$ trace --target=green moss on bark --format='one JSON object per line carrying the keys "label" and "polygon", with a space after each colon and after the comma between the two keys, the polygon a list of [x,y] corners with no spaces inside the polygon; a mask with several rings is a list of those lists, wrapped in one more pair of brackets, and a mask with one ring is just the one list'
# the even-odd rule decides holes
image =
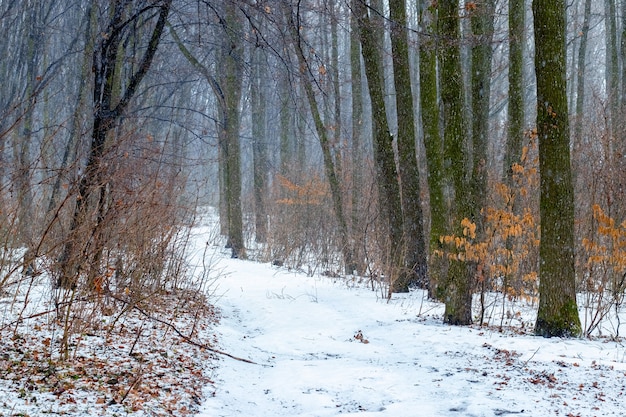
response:
{"label": "green moss on bark", "polygon": [[548,315],[537,319],[535,333],[540,336],[547,337],[578,337],[582,334],[582,330],[578,313],[577,305],[572,299],[563,304],[557,314]]}

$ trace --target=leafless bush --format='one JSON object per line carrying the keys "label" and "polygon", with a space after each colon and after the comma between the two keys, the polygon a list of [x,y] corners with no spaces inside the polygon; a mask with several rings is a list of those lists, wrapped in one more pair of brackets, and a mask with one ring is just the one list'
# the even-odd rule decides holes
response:
{"label": "leafless bush", "polygon": [[185,288],[189,271],[186,266],[186,255],[189,243],[189,231],[194,222],[195,204],[183,201],[182,194],[185,178],[171,166],[164,153],[164,143],[156,141],[151,135],[139,135],[132,132],[124,135],[114,146],[110,146],[99,165],[100,171],[97,176],[102,181],[92,185],[87,202],[83,202],[84,210],[78,213],[72,204],[77,187],[68,187],[68,194],[51,215],[38,243],[36,252],[55,289],[54,294],[58,320],[63,326],[64,349],[67,356],[71,335],[83,332],[97,324],[99,316],[123,313],[140,304],[146,312],[161,308],[153,300],[164,293]]}
{"label": "leafless bush", "polygon": [[283,176],[278,176],[273,202],[269,205],[270,221],[268,240],[268,251],[273,262],[278,265],[296,269],[305,269],[310,274],[317,272],[329,274],[337,274],[341,269],[341,263],[336,224],[327,184],[317,175],[313,174],[305,177],[300,181],[293,181]]}

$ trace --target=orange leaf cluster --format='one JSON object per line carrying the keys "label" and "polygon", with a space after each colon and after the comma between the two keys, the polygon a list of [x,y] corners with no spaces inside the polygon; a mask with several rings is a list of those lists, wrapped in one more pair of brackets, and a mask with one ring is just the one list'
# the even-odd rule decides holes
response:
{"label": "orange leaf cluster", "polygon": [[278,200],[277,203],[290,206],[293,205],[319,206],[326,199],[329,193],[327,184],[316,176],[307,181],[303,185],[299,185],[285,177],[279,174],[277,176],[278,182],[283,192],[284,197]]}

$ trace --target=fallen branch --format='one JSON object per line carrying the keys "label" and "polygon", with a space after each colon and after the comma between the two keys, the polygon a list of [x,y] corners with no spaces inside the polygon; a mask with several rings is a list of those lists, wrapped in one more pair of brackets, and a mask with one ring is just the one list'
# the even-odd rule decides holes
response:
{"label": "fallen branch", "polygon": [[200,348],[205,349],[216,354],[228,357],[235,360],[247,363],[258,365],[260,364],[248,359],[238,357],[205,344],[194,340],[182,333],[176,326],[169,322],[153,316],[140,307],[129,302],[117,296],[110,294],[109,296],[116,300],[128,305],[149,319],[164,325],[171,329],[187,343]]}

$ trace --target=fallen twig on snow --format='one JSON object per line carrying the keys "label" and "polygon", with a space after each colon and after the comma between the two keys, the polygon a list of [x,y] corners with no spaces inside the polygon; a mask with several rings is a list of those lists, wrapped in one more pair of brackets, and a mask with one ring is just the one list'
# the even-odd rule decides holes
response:
{"label": "fallen twig on snow", "polygon": [[171,323],[151,315],[140,307],[112,294],[109,294],[110,297],[127,305],[138,311],[141,314],[152,320],[162,324],[170,328],[187,343],[200,348],[205,349],[216,354],[229,357],[230,358],[239,361],[256,365],[260,365],[259,364],[251,360],[235,356],[226,352],[214,348],[206,344],[194,340],[182,333],[176,326]]}

